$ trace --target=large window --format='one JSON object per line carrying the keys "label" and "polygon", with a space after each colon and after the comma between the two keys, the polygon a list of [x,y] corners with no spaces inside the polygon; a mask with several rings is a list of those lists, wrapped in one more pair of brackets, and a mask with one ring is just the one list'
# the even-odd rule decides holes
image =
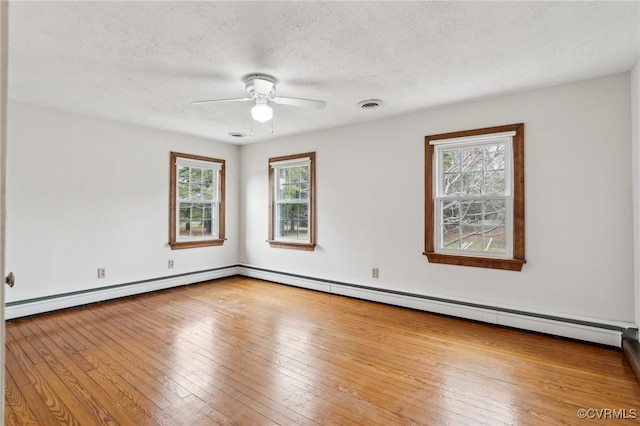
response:
{"label": "large window", "polygon": [[225,161],[217,159],[180,153],[171,152],[170,173],[170,244],[172,249],[179,249],[208,246],[222,245],[225,239],[224,230],[224,199]]}
{"label": "large window", "polygon": [[269,159],[270,205],[269,232],[269,244],[273,247],[307,250],[314,250],[315,244],[315,152],[273,158]]}
{"label": "large window", "polygon": [[426,161],[426,194],[425,253],[430,262],[513,270],[521,270],[524,262],[524,124],[515,124],[474,130],[429,136],[425,137]]}

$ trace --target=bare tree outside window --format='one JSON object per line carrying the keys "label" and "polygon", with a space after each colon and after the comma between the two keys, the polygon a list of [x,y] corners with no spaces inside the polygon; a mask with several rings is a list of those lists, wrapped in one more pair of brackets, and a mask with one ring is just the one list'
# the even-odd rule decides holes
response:
{"label": "bare tree outside window", "polygon": [[425,138],[425,253],[429,262],[512,270],[520,270],[525,262],[524,251],[524,124],[517,124],[427,136]]}

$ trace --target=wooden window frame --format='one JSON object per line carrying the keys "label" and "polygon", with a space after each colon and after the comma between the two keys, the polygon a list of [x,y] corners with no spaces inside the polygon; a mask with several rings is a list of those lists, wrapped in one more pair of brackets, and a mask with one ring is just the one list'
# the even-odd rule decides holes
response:
{"label": "wooden window frame", "polygon": [[[524,123],[514,124],[425,136],[425,249],[424,254],[430,263],[437,263],[507,270],[520,271],[525,263],[525,193],[524,180],[525,175],[524,162]],[[508,258],[483,257],[476,254],[470,255],[464,255],[439,253],[435,251],[436,226],[435,221],[435,168],[434,147],[430,142],[436,140],[469,137],[510,131],[515,131],[512,141],[513,202],[512,211],[512,256]]]}
{"label": "wooden window frame", "polygon": [[[175,152],[170,152],[170,186],[169,227],[169,244],[172,250],[214,246],[218,246],[223,245],[225,239],[225,160],[202,156]],[[195,160],[219,164],[220,168],[218,180],[218,234],[216,238],[202,239],[196,239],[189,241],[177,241],[177,159],[179,158]]]}
{"label": "wooden window frame", "polygon": [[[291,155],[269,158],[269,232],[267,241],[272,248],[281,248],[310,251],[314,251],[316,243],[316,187],[315,183],[316,157],[315,151],[306,153]],[[309,225],[309,242],[299,242],[276,239],[274,222],[276,217],[275,182],[275,169],[271,163],[300,159],[309,158],[310,162],[310,168],[309,172],[310,176],[309,213],[308,223]]]}

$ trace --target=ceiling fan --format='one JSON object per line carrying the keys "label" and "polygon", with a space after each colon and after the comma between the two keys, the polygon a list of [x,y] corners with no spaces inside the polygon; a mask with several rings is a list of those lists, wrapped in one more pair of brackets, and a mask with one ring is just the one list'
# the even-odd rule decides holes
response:
{"label": "ceiling fan", "polygon": [[272,76],[261,74],[251,74],[244,79],[246,89],[250,97],[225,99],[203,100],[191,102],[192,105],[198,104],[226,102],[249,101],[255,102],[255,106],[252,107],[251,114],[253,119],[263,123],[272,119],[273,115],[273,110],[268,104],[272,102],[276,104],[307,108],[322,109],[326,107],[326,101],[288,97],[274,96],[276,79]]}

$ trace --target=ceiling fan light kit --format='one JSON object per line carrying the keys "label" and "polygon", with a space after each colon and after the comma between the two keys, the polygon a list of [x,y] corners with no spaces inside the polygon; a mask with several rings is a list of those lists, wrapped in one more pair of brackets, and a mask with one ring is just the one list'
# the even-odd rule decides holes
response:
{"label": "ceiling fan light kit", "polygon": [[195,101],[191,104],[215,103],[245,101],[251,101],[255,102],[255,106],[251,110],[251,115],[254,120],[263,123],[269,121],[273,118],[273,110],[269,104],[271,102],[278,104],[289,106],[317,109],[322,109],[326,107],[326,101],[298,98],[274,96],[276,79],[272,76],[261,74],[251,74],[245,78],[245,88],[251,97],[247,98],[242,98],[220,99]]}
{"label": "ceiling fan light kit", "polygon": [[262,102],[258,102],[251,110],[251,115],[253,119],[259,122],[263,123],[272,119],[273,117],[273,109],[267,105],[266,100]]}

